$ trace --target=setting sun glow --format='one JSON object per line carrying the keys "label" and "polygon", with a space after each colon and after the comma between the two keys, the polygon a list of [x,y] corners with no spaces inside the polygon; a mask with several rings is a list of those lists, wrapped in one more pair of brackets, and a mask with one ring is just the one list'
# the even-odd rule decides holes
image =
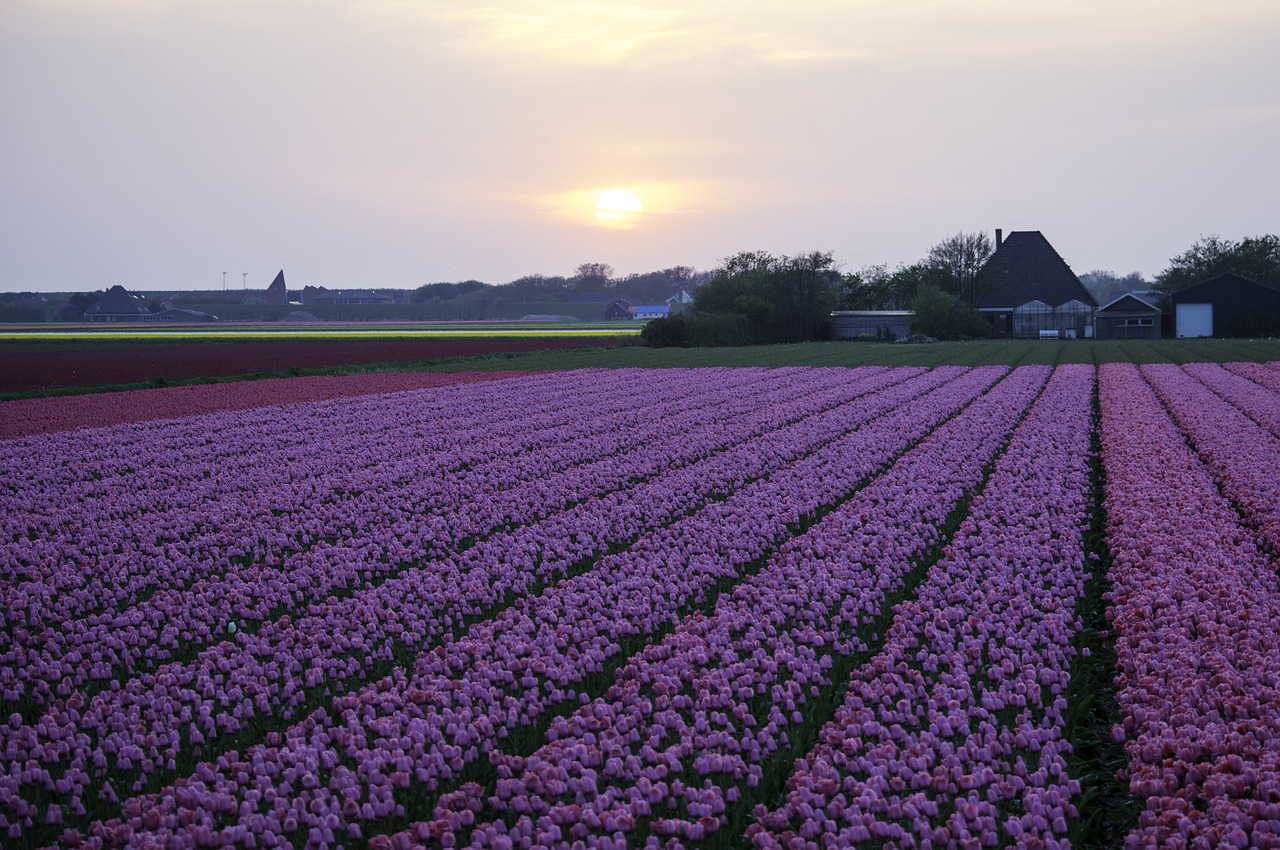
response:
{"label": "setting sun glow", "polygon": [[631,227],[637,222],[643,211],[643,205],[636,195],[626,189],[611,189],[601,194],[595,203],[595,215],[598,222],[607,226],[622,227]]}

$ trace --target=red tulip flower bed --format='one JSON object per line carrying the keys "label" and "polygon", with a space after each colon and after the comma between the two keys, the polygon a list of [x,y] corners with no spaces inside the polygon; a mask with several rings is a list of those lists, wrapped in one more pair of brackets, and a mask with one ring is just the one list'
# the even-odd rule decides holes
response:
{"label": "red tulip flower bed", "polygon": [[510,378],[525,374],[516,372],[464,372],[460,373],[391,373],[345,376],[311,376],[205,385],[198,385],[0,402],[0,439],[196,415],[223,411],[244,410],[273,405],[292,404],[340,398]]}
{"label": "red tulip flower bed", "polygon": [[[506,377],[397,375],[189,387],[24,405],[0,448],[0,840],[7,847],[1069,847],[1097,800],[1098,770],[1073,760],[1073,699],[1113,702],[1119,722],[1101,724],[1121,774],[1101,778],[1133,810],[1126,847],[1280,847],[1280,493],[1280,369],[1267,366],[1171,366],[591,370]],[[1099,677],[1109,691],[1079,696],[1084,601],[1107,568],[1107,630],[1118,662]]]}
{"label": "red tulip flower bed", "polygon": [[510,352],[576,348],[614,344],[611,338],[519,338],[392,341],[338,339],[323,341],[300,340],[131,344],[98,343],[78,345],[8,347],[3,355],[4,369],[0,371],[0,393],[69,387],[85,387],[146,382],[161,378],[171,381],[193,378],[225,376],[387,362],[422,361]]}

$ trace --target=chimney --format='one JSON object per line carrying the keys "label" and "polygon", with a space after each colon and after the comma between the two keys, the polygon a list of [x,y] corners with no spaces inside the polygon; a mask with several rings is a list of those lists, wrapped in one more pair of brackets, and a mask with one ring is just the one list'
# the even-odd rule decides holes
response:
{"label": "chimney", "polygon": [[1002,244],[1003,238],[1003,232],[1001,228],[997,228],[995,231],[995,246],[998,250]]}

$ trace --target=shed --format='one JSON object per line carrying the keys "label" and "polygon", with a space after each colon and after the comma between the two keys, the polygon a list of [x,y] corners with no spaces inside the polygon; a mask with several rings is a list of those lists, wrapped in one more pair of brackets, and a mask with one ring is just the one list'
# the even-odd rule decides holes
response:
{"label": "shed", "polygon": [[1099,307],[1095,317],[1096,339],[1161,339],[1162,312],[1156,298],[1145,292],[1128,292]]}
{"label": "shed", "polygon": [[1280,335],[1280,290],[1228,272],[1172,293],[1170,297],[1174,321],[1175,337],[1236,337]]}
{"label": "shed", "polygon": [[669,316],[671,312],[670,305],[664,304],[662,305],[652,305],[636,306],[633,316],[634,320],[647,321],[659,318],[665,318]]}
{"label": "shed", "polygon": [[112,287],[84,313],[85,320],[95,322],[140,322],[153,321],[157,318],[148,307],[145,300],[142,296],[130,293],[120,284]]}
{"label": "shed", "polygon": [[1061,338],[1083,338],[1092,336],[1094,328],[1093,317],[1098,304],[1067,264],[1039,231],[1013,231],[1005,239],[997,229],[995,251],[974,279],[975,308],[991,322],[994,335],[1000,337],[1035,338],[1046,336]]}
{"label": "shed", "polygon": [[378,291],[357,289],[353,290],[330,290],[325,287],[306,286],[302,292],[302,303],[307,305],[332,304],[390,304],[395,303],[394,297]]}
{"label": "shed", "polygon": [[832,326],[831,331],[832,339],[865,339],[896,340],[910,335],[914,312],[910,310],[859,310],[857,311],[836,311],[831,313]]}
{"label": "shed", "polygon": [[169,306],[155,314],[155,318],[160,321],[188,323],[217,321],[217,317],[206,312]]}

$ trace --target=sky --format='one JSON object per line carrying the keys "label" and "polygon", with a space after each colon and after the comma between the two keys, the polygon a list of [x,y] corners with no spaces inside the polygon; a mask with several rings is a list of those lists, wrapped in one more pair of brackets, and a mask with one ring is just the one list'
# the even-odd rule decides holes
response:
{"label": "sky", "polygon": [[[1280,230],[1280,2],[1261,0],[594,0],[0,0],[0,291],[264,288],[281,268],[290,287],[399,287],[471,279],[500,284],[528,274],[569,275],[582,263],[608,263],[619,276],[684,265],[707,271],[739,251],[832,252],[844,270],[912,262],[957,232],[1041,230],[1077,274],[1097,269],[1153,276],[1205,234],[1237,239]],[[598,219],[595,199],[608,190],[626,190],[643,211]]]}

